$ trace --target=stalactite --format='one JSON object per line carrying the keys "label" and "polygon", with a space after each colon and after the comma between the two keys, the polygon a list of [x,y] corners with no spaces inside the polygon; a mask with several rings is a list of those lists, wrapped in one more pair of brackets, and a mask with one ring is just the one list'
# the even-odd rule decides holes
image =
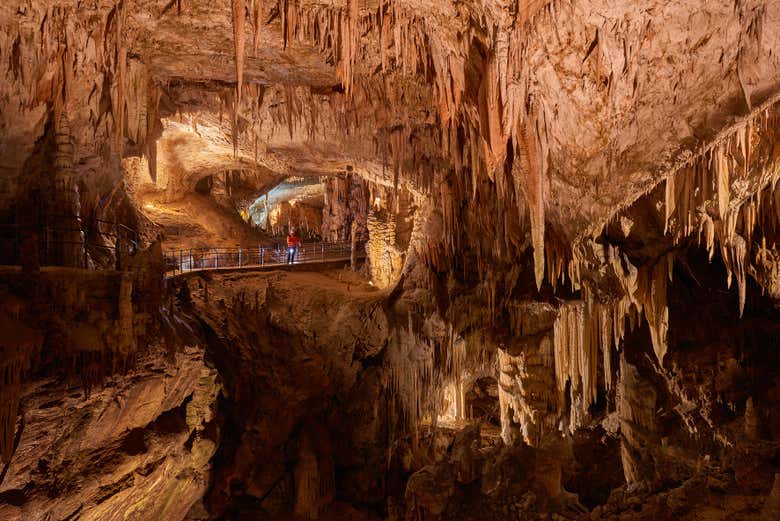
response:
{"label": "stalactite", "polygon": [[605,389],[610,390],[612,387],[612,368],[611,363],[613,340],[616,348],[618,348],[622,339],[622,333],[617,341],[616,336],[613,331],[617,326],[613,324],[614,310],[607,306],[599,306],[597,311],[598,315],[601,353],[603,364],[604,383]]}
{"label": "stalactite", "polygon": [[389,68],[389,63],[388,48],[391,42],[392,32],[393,27],[391,21],[391,12],[386,0],[385,0],[379,5],[380,33],[380,37],[379,41],[380,49],[380,56],[383,74],[387,72]]}
{"label": "stalactite", "polygon": [[310,88],[308,93],[311,101],[308,105],[310,109],[311,122],[308,133],[309,137],[312,141],[316,141],[317,132],[318,124],[318,112],[319,114],[317,99],[316,101],[315,94],[312,88]]}
{"label": "stalactite", "polygon": [[244,30],[245,14],[245,0],[232,0],[232,15],[235,55],[236,81],[236,90],[235,101],[233,105],[233,136],[234,156],[238,156],[238,121],[241,104],[243,88],[245,46],[245,34]]}
{"label": "stalactite", "polygon": [[604,388],[608,390],[613,387],[612,349],[619,350],[626,331],[626,319],[631,319],[629,323],[634,324],[632,317],[636,310],[629,298],[621,298],[609,303],[598,303],[585,291],[585,300],[564,302],[560,307],[553,326],[553,358],[558,394],[558,403],[561,408],[567,401],[565,393],[569,388],[572,410],[568,411],[570,418],[570,428],[573,432],[587,416],[589,407],[597,400],[598,384],[597,378],[600,360],[604,378]]}
{"label": "stalactite", "polygon": [[718,209],[721,220],[725,220],[728,212],[730,185],[729,186],[730,179],[728,163],[723,148],[722,143],[714,151],[715,170],[716,174]]}
{"label": "stalactite", "polygon": [[387,386],[398,394],[401,400],[402,409],[406,415],[407,421],[411,423],[421,417],[423,406],[423,391],[425,387],[425,382],[429,381],[433,373],[433,363],[432,346],[422,341],[415,332],[410,314],[407,329],[399,331],[398,340],[388,352],[391,370],[390,379]]}
{"label": "stalactite", "polygon": [[[474,202],[486,177],[494,174],[489,162],[499,154],[502,132],[495,124],[500,121],[502,128],[519,127],[512,136],[519,152],[525,183],[516,183],[513,189],[502,176],[495,179],[495,189],[498,194],[497,214],[525,189],[531,222],[535,278],[539,288],[546,267],[551,284],[563,278],[565,265],[573,287],[578,287],[582,268],[574,255],[551,246],[550,229],[545,233],[545,199],[546,167],[544,112],[528,102],[530,83],[522,44],[524,28],[514,30],[507,45],[506,57],[495,64],[495,75],[501,88],[485,95],[485,117],[475,117],[473,106],[461,101],[461,92],[465,85],[463,53],[457,49],[442,49],[426,38],[425,22],[396,3],[380,5],[375,28],[380,45],[382,68],[387,73],[402,73],[429,77],[435,86],[433,104],[438,106],[440,129],[440,154],[448,154],[458,162],[456,179],[447,187],[442,181],[448,173],[436,172],[433,176],[420,168],[421,149],[405,124],[399,124],[387,133],[387,149],[392,153],[394,185],[407,179],[411,184],[434,185],[433,192],[444,198],[457,198],[469,188]],[[706,194],[715,192],[721,217],[737,222],[729,215],[737,205],[728,183],[736,176],[729,146],[724,145],[721,155],[711,149],[707,152],[719,157],[716,169],[721,174],[711,178],[697,163],[667,179],[665,229],[676,236],[689,235],[698,229],[711,255],[716,244],[733,226],[716,226],[717,216],[701,210]],[[346,8],[303,5],[290,1],[281,6],[285,44],[294,37],[311,39],[322,52],[329,53],[343,66],[339,74],[345,89],[355,94],[361,81],[353,65],[361,45],[355,28],[357,2],[348,2]],[[451,250],[462,213],[448,200],[442,206],[447,234],[447,250]],[[382,101],[397,99],[400,84],[389,80]],[[740,146],[743,159],[751,155],[749,137],[743,137]],[[534,5],[521,9],[523,20],[528,20],[537,13]],[[424,254],[438,264],[439,249],[432,248]],[[646,300],[633,288],[627,288],[635,301]],[[484,265],[488,256],[479,251],[477,262]],[[342,128],[350,128],[352,122],[344,114]],[[613,336],[623,329],[613,321]],[[510,249],[503,243],[497,256]],[[292,119],[289,114],[286,118],[289,132]],[[505,217],[500,226],[510,227]],[[651,282],[648,299],[654,295]],[[537,165],[531,168],[525,163],[532,161]],[[504,97],[503,88],[512,93]],[[739,129],[743,136],[749,133],[744,129]],[[660,323],[653,313],[654,323]]]}
{"label": "stalactite", "polygon": [[533,137],[532,131],[527,124],[521,126],[518,132],[519,144],[519,152],[526,176],[526,195],[529,209],[531,225],[532,246],[534,251],[534,270],[537,289],[541,289],[544,273],[545,262],[544,247],[544,231],[545,227],[544,208],[544,174],[542,162],[538,156],[537,145]]}
{"label": "stalactite", "polygon": [[281,0],[280,13],[281,11],[282,23],[283,47],[285,50],[291,43],[294,38],[297,27],[296,21],[297,19],[297,9],[298,5],[296,0]]}
{"label": "stalactite", "polygon": [[39,353],[43,339],[42,335],[18,320],[19,316],[13,317],[4,309],[0,316],[0,328],[3,332],[3,337],[0,341],[0,351],[3,355],[0,365],[0,459],[7,464],[10,460],[13,448],[22,382],[25,375],[31,369],[31,362]]}
{"label": "stalactite", "polygon": [[665,189],[665,226],[664,233],[668,233],[670,219],[675,209],[675,199],[676,195],[675,188],[675,176],[673,174],[666,178]]}
{"label": "stalactite", "polygon": [[295,94],[294,87],[290,86],[285,86],[285,101],[287,116],[287,124],[288,128],[289,136],[291,140],[293,139],[294,127],[294,115],[296,112],[294,106]]}
{"label": "stalactite", "polygon": [[251,10],[250,8],[253,24],[253,51],[256,57],[258,52],[261,33],[263,23],[264,1],[262,0],[251,0]]}
{"label": "stalactite", "polygon": [[748,259],[747,242],[739,235],[735,235],[732,239],[731,243],[732,249],[732,257],[735,262],[735,268],[738,286],[739,314],[740,318],[742,317],[744,310],[746,294],[746,272]]}
{"label": "stalactite", "polygon": [[157,140],[162,129],[162,125],[159,114],[159,105],[161,93],[159,87],[155,86],[149,89],[148,106],[147,108],[146,137],[144,142],[145,154],[147,158],[148,169],[151,180],[156,184],[157,180]]}
{"label": "stalactite", "polygon": [[118,62],[117,65],[117,85],[116,106],[114,110],[115,136],[117,147],[121,156],[123,147],[125,125],[125,91],[127,71],[127,49],[124,34],[124,26],[126,15],[126,1],[122,0],[116,5],[116,54]]}
{"label": "stalactite", "polygon": [[[467,340],[456,333],[452,323],[446,323],[437,315],[430,316],[423,324],[417,324],[410,311],[407,327],[397,329],[388,348],[388,371],[385,385],[397,398],[406,425],[414,425],[425,416],[435,418],[439,413],[443,390],[455,386],[462,395],[463,389],[462,383],[468,367],[492,366],[492,360],[482,359],[481,342],[469,347]],[[461,399],[458,417],[465,418],[465,410]],[[418,310],[414,316],[422,315]]]}
{"label": "stalactite", "polygon": [[[779,137],[770,121],[777,119],[778,100],[770,100],[738,125],[723,134],[680,169],[667,177],[665,196],[665,230],[679,242],[695,233],[712,260],[717,245],[727,273],[727,283],[730,288],[732,277],[736,275],[739,294],[740,316],[745,306],[745,274],[750,271],[749,260],[757,230],[765,234],[774,231],[779,208],[773,197],[764,195],[773,193],[775,185],[780,176],[780,165],[774,152]],[[745,196],[745,186],[751,187],[754,195]],[[713,207],[717,209],[717,215],[707,210]]]}
{"label": "stalactite", "polygon": [[667,335],[669,323],[669,313],[667,303],[667,297],[668,263],[663,259],[656,264],[651,273],[649,283],[649,292],[644,303],[644,311],[649,326],[653,348],[659,363],[662,364],[668,347]]}
{"label": "stalactite", "polygon": [[[507,137],[503,134],[503,106],[499,84],[500,80],[495,53],[491,53],[485,64],[484,77],[481,84],[479,93],[480,101],[480,127],[485,144],[485,156],[488,162],[487,169],[488,175],[492,177],[498,169],[503,169],[506,152]],[[499,177],[497,181],[500,197],[505,196],[506,191],[501,189],[502,183]],[[446,114],[450,109],[444,109]]]}

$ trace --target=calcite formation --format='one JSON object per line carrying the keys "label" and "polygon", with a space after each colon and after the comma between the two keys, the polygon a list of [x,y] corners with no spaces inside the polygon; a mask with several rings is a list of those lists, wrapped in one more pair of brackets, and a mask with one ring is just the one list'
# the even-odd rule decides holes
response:
{"label": "calcite formation", "polygon": [[[780,392],[777,349],[780,254],[780,3],[770,0],[441,0],[5,0],[0,9],[0,517],[12,519],[428,519],[774,519],[778,503]],[[325,263],[270,272],[255,265],[178,275],[185,259],[221,254],[227,268],[246,251],[284,253],[283,236],[294,227],[306,245],[336,243],[350,255],[349,270]]]}

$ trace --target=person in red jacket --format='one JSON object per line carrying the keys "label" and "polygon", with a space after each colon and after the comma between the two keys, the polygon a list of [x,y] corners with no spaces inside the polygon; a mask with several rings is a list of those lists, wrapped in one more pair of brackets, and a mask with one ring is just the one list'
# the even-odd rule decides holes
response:
{"label": "person in red jacket", "polygon": [[287,256],[287,264],[291,264],[294,263],[295,253],[296,255],[297,250],[301,243],[301,241],[295,234],[294,228],[291,228],[287,238],[288,253]]}

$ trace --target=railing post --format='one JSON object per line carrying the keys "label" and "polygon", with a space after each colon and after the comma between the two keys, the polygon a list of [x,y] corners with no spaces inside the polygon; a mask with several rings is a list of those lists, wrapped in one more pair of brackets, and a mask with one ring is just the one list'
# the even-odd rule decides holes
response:
{"label": "railing post", "polygon": [[45,264],[43,262],[42,265],[52,264],[49,261],[49,251],[50,233],[50,229],[47,224],[45,229],[44,240],[44,254]]}
{"label": "railing post", "polygon": [[260,262],[261,266],[264,265],[264,251],[265,251],[263,247],[260,247]]}
{"label": "railing post", "polygon": [[219,267],[218,262],[218,248],[214,248],[216,249],[214,250],[215,256],[214,267],[217,268]]}
{"label": "railing post", "polygon": [[240,245],[239,244],[238,251],[238,266],[241,267],[242,267],[242,249]]}
{"label": "railing post", "polygon": [[18,223],[12,227],[14,236],[13,240],[12,253],[12,257],[11,259],[13,263],[19,263],[21,266],[21,260],[19,257],[18,251],[20,247],[19,241],[20,239]]}
{"label": "railing post", "polygon": [[190,270],[192,270],[194,269],[193,262],[192,249],[190,249],[189,252],[189,264]]}

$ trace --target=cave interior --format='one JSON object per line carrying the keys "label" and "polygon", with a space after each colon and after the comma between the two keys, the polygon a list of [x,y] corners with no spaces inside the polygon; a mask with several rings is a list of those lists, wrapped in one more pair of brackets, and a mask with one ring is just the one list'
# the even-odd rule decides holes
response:
{"label": "cave interior", "polygon": [[229,521],[780,520],[780,101],[780,1],[758,0],[2,0],[0,19],[0,519],[11,521]]}

